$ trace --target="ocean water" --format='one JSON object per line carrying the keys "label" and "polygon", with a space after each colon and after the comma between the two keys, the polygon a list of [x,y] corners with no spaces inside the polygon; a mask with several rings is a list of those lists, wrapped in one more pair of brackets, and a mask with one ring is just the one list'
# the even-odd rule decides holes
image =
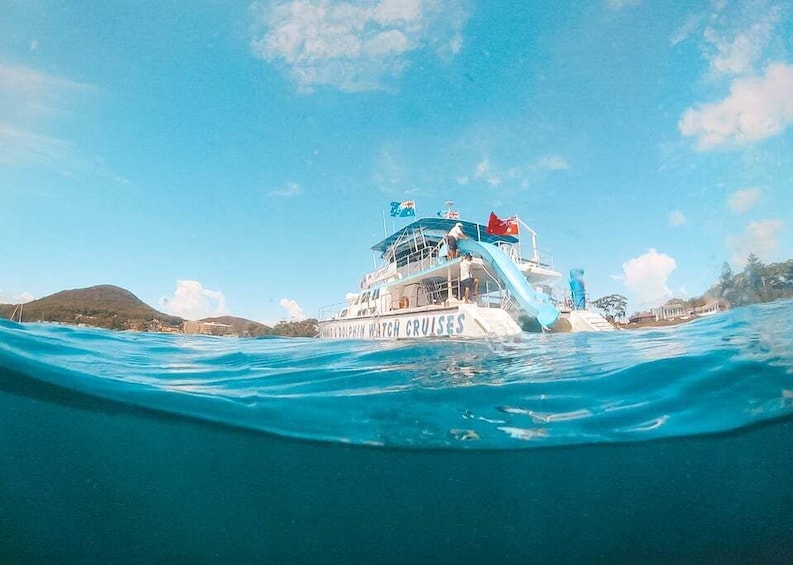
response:
{"label": "ocean water", "polygon": [[739,309],[672,328],[593,334],[530,334],[506,341],[474,342],[449,340],[401,342],[330,341],[303,339],[241,339],[109,332],[97,329],[0,321],[0,561],[6,562],[383,563],[492,563],[701,562],[776,563],[793,561],[793,301]]}

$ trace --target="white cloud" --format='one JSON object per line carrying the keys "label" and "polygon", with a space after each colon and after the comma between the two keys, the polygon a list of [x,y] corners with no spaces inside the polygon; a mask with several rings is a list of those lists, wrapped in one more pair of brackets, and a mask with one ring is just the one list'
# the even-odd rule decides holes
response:
{"label": "white cloud", "polygon": [[491,186],[495,187],[501,184],[501,175],[493,171],[493,169],[489,159],[485,158],[478,162],[474,170],[474,179],[482,180]]}
{"label": "white cloud", "polygon": [[569,164],[559,155],[555,154],[544,156],[537,160],[534,165],[535,168],[551,170],[566,170],[570,168]]}
{"label": "white cloud", "polygon": [[289,198],[301,195],[302,191],[298,184],[291,182],[293,183],[288,183],[284,189],[273,190],[267,193],[272,197]]}
{"label": "white cloud", "polygon": [[671,227],[677,227],[685,224],[686,220],[685,215],[681,211],[677,210],[673,210],[669,215],[668,222]]}
{"label": "white cloud", "polygon": [[178,280],[173,297],[169,299],[162,299],[160,303],[161,307],[168,309],[171,314],[190,320],[195,320],[228,314],[225,297],[222,292],[204,288],[200,282],[189,280]]}
{"label": "white cloud", "polygon": [[81,157],[70,142],[40,132],[54,120],[69,117],[71,105],[75,96],[83,92],[90,91],[93,87],[61,77],[37,71],[30,68],[0,63],[0,166],[27,167],[40,167],[54,170],[63,175],[86,171],[111,174],[94,163]]}
{"label": "white cloud", "polygon": [[[760,9],[755,5],[750,5],[737,17],[714,17],[704,31],[704,54],[710,65],[710,70],[716,75],[740,75],[754,72],[756,63],[761,60],[763,55],[774,36],[774,28],[779,21],[781,12],[778,6],[770,9]],[[739,24],[737,29],[730,29],[729,24],[735,21]]]}
{"label": "white cloud", "polygon": [[0,62],[0,118],[8,121],[12,118],[51,116],[62,114],[68,104],[68,96],[75,92],[90,90],[91,86],[75,82],[69,79],[44,73],[25,67],[8,65]]}
{"label": "white cloud", "polygon": [[15,300],[19,303],[25,304],[35,300],[34,296],[28,292],[24,292],[19,295],[15,296]]}
{"label": "white cloud", "polygon": [[36,300],[34,296],[28,292],[22,292],[21,294],[12,296],[5,294],[1,288],[0,290],[0,304],[25,304],[34,300]]}
{"label": "white cloud", "polygon": [[699,14],[693,14],[688,16],[684,22],[675,32],[670,39],[670,44],[673,46],[684,41],[694,34],[700,26],[707,15],[701,13]]}
{"label": "white cloud", "polygon": [[395,149],[385,146],[380,149],[377,155],[373,177],[374,184],[382,191],[387,193],[391,193],[395,190],[403,188],[405,184],[405,175],[399,161],[395,155]]}
{"label": "white cloud", "polygon": [[761,195],[761,189],[756,187],[751,188],[737,190],[730,195],[727,201],[729,208],[736,213],[744,213],[753,207],[758,201]]}
{"label": "white cloud", "polygon": [[250,6],[257,34],[251,42],[251,49],[254,55],[267,61],[284,63],[301,89],[308,91],[321,84],[351,92],[389,88],[389,82],[399,77],[409,65],[409,54],[429,47],[444,59],[459,52],[462,42],[461,31],[468,17],[458,0],[361,0],[355,3],[336,0],[293,0],[275,2],[256,2]]}
{"label": "white cloud", "polygon": [[729,148],[759,141],[781,133],[793,123],[793,66],[781,63],[775,63],[768,66],[764,75],[740,78],[734,80],[727,98],[719,102],[703,105],[697,109],[689,108],[683,115],[678,125],[683,136],[697,138],[697,148],[705,150],[723,147]]}
{"label": "white cloud", "polygon": [[776,219],[768,219],[758,222],[750,222],[743,233],[738,236],[727,236],[727,247],[732,251],[731,262],[734,266],[741,267],[745,265],[748,254],[753,253],[762,260],[767,260],[771,258],[771,252],[778,246],[777,235],[785,226],[783,221]]}
{"label": "white cloud", "polygon": [[483,181],[492,187],[498,187],[503,181],[503,175],[499,172],[495,171],[489,159],[485,158],[476,165],[474,173],[474,178]]}
{"label": "white cloud", "polygon": [[658,253],[656,249],[650,248],[647,253],[629,260],[622,264],[624,275],[623,281],[626,288],[630,293],[640,308],[647,308],[661,303],[672,295],[667,285],[667,281],[670,275],[677,267],[675,259],[663,253]]}
{"label": "white cloud", "polygon": [[70,144],[56,138],[36,134],[26,131],[20,130],[0,121],[0,165],[23,166],[47,166],[59,169],[66,168],[72,152]]}
{"label": "white cloud", "polygon": [[389,30],[376,35],[362,44],[362,48],[365,55],[375,58],[380,57],[386,57],[401,54],[409,49],[409,42],[406,36],[401,32],[397,30]]}
{"label": "white cloud", "polygon": [[279,303],[286,310],[287,314],[287,318],[291,321],[301,321],[307,319],[302,309],[296,301],[291,299],[282,298]]}
{"label": "white cloud", "polygon": [[606,0],[606,4],[609,9],[618,10],[626,7],[639,5],[641,0]]}
{"label": "white cloud", "polygon": [[458,184],[465,184],[472,180],[479,180],[493,187],[497,187],[503,184],[525,188],[529,186],[531,177],[544,172],[566,170],[571,166],[558,154],[544,155],[528,165],[516,166],[504,166],[485,157],[476,164],[471,175],[457,178]]}

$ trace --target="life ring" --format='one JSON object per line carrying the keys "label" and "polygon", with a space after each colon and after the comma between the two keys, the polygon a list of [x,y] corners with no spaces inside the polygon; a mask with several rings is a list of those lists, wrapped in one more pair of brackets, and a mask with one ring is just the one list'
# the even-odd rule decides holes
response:
{"label": "life ring", "polygon": [[399,299],[399,307],[400,309],[404,309],[409,307],[409,298],[404,296]]}

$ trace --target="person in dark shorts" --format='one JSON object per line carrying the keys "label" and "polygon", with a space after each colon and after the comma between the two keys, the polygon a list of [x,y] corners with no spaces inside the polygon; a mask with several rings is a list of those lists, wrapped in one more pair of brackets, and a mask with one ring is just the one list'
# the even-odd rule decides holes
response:
{"label": "person in dark shorts", "polygon": [[462,230],[463,224],[459,222],[446,234],[445,238],[447,249],[447,259],[451,260],[459,257],[459,250],[457,242],[458,239],[467,239],[467,237]]}
{"label": "person in dark shorts", "polygon": [[478,291],[479,281],[471,275],[471,269],[472,255],[467,252],[460,263],[460,292],[465,302],[471,302],[473,297],[475,297]]}

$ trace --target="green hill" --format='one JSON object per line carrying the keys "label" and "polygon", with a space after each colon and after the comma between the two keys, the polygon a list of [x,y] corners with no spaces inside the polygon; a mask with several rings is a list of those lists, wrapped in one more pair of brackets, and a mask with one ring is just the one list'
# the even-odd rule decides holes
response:
{"label": "green hill", "polygon": [[[181,332],[185,322],[182,318],[165,314],[147,305],[127,290],[111,285],[99,285],[82,289],[65,290],[25,304],[22,309],[22,322],[56,322],[75,325],[81,324],[115,330],[154,331]],[[267,335],[297,337],[314,337],[317,333],[316,319],[311,319],[299,322],[280,322],[272,327],[247,319],[231,316],[222,316],[200,320],[231,326],[234,334],[246,337],[258,337]],[[13,314],[17,321],[19,313],[14,314],[17,305],[0,303],[0,318],[10,319]]]}
{"label": "green hill", "polygon": [[[111,285],[100,285],[82,289],[67,290],[24,304],[22,311],[22,322],[39,321],[57,322],[71,324],[82,324],[116,330],[167,331],[181,328],[183,322],[181,318],[165,314],[150,307],[127,290]],[[16,305],[0,305],[0,316],[10,319]]]}
{"label": "green hill", "polygon": [[228,325],[232,327],[235,334],[245,337],[258,337],[268,335],[273,335],[273,328],[268,326],[248,319],[232,316],[219,316],[221,317],[203,318],[200,322],[213,322]]}

